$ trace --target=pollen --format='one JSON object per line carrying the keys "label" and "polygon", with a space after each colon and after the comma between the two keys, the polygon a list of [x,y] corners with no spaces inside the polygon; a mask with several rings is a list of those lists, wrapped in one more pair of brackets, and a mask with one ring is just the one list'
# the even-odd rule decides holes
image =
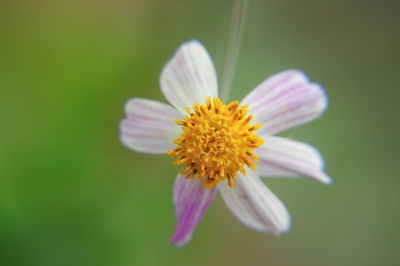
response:
{"label": "pollen", "polygon": [[196,178],[203,183],[203,187],[210,189],[218,185],[219,181],[228,180],[228,185],[233,188],[238,170],[246,176],[245,165],[255,170],[255,165],[258,161],[257,157],[253,152],[254,149],[262,145],[264,141],[253,133],[262,125],[258,124],[252,126],[250,123],[253,115],[248,115],[248,105],[239,107],[239,101],[234,101],[225,106],[218,97],[212,100],[208,97],[205,105],[194,104],[192,108],[186,107],[187,114],[183,121],[176,119],[175,122],[182,127],[182,134],[174,141],[176,148],[166,153],[175,158],[174,165],[184,165],[184,169],[179,173],[186,176],[187,179]]}

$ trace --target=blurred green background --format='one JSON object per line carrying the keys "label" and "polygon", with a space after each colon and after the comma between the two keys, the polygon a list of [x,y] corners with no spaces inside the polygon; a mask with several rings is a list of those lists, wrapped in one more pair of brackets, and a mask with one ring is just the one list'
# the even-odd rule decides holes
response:
{"label": "blurred green background", "polygon": [[400,265],[399,246],[399,143],[400,1],[324,0],[278,0],[250,2],[247,22],[233,86],[232,99],[240,99],[267,76],[288,68],[301,68],[311,79],[324,85],[330,100],[329,110],[316,122],[285,132],[284,136],[310,143],[319,149],[325,157],[327,173],[334,179],[334,184],[328,187],[307,179],[267,179],[266,182],[288,207],[292,217],[292,231],[281,237],[259,234],[245,227],[231,215],[218,195],[196,231],[191,244],[181,249],[168,244],[175,225],[172,202],[172,187],[178,168],[171,165],[172,159],[167,156],[158,156],[135,153],[122,146],[118,138],[118,123],[124,117],[123,105],[131,97],[142,97],[165,101],[159,89],[158,79],[161,68],[181,42],[194,38],[202,41],[211,53],[220,76],[227,42],[232,1],[149,0],[145,1],[45,0],[28,1],[1,0],[0,8],[0,265],[324,265]]}

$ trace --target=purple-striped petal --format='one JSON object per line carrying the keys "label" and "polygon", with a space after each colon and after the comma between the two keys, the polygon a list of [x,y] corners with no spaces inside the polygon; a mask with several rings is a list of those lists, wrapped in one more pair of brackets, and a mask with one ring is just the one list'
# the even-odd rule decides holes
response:
{"label": "purple-striped petal", "polygon": [[198,41],[193,40],[182,44],[171,59],[167,62],[162,71],[160,77],[160,86],[163,93],[167,100],[174,106],[183,113],[186,113],[184,108],[193,106],[196,101],[200,104],[204,104],[207,97],[214,98],[218,96],[217,85],[217,78],[215,69],[212,61],[205,47]]}
{"label": "purple-striped petal", "polygon": [[255,149],[254,152],[260,161],[256,164],[257,172],[260,176],[273,177],[301,177],[301,176],[313,179],[326,184],[330,184],[332,181],[330,177],[323,172],[324,162],[320,153],[313,146],[300,142],[275,136],[272,136],[264,138],[265,141],[263,145]]}
{"label": "purple-striped petal", "polygon": [[270,232],[276,234],[288,232],[290,228],[290,216],[286,208],[280,200],[269,189],[260,179],[254,171],[248,169],[246,177],[240,173],[237,174],[237,178],[233,190],[224,184],[219,185],[219,190],[227,206],[240,221],[247,226],[255,230],[262,232]]}
{"label": "purple-striped petal", "polygon": [[296,126],[304,124],[313,120],[320,116],[326,110],[328,103],[327,98],[323,89],[320,85],[310,82],[303,72],[296,70],[288,70],[277,74],[267,79],[254,89],[241,103],[243,105],[249,105],[249,113],[254,115],[252,122],[257,124],[259,123],[263,125],[256,133],[263,135],[272,135]]}
{"label": "purple-striped petal", "polygon": [[182,119],[182,114],[172,107],[160,102],[143,99],[135,98],[128,101],[125,106],[126,118],[120,122],[120,141],[127,147],[138,152],[151,153],[164,153],[168,150],[173,149],[176,145],[171,141],[178,137],[182,129],[175,123],[174,119]]}
{"label": "purple-striped petal", "polygon": [[191,179],[186,179],[185,176],[178,175],[174,186],[174,193],[173,198],[177,220],[174,234],[170,242],[178,246],[183,246],[190,242],[193,232],[207,210],[215,195],[217,189],[206,189],[202,187],[202,183],[195,178]]}

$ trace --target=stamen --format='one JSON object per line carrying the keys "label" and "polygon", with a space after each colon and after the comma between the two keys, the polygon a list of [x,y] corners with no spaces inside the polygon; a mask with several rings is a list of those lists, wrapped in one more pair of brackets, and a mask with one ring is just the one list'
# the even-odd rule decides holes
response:
{"label": "stamen", "polygon": [[220,181],[227,180],[228,185],[233,188],[236,177],[236,173],[239,171],[246,175],[244,167],[246,165],[255,171],[255,164],[258,160],[257,156],[251,151],[261,145],[265,142],[253,132],[260,128],[260,124],[250,126],[252,115],[247,116],[248,110],[248,106],[243,106],[239,107],[239,102],[235,101],[225,106],[218,97],[212,100],[208,97],[205,105],[194,104],[193,111],[189,108],[185,108],[189,116],[185,116],[183,121],[176,119],[175,122],[182,127],[182,133],[177,139],[173,141],[177,146],[174,150],[168,151],[167,154],[176,158],[173,164],[181,164],[185,165],[184,169],[179,173],[190,179],[196,176],[199,181],[203,182],[203,188],[214,188]]}

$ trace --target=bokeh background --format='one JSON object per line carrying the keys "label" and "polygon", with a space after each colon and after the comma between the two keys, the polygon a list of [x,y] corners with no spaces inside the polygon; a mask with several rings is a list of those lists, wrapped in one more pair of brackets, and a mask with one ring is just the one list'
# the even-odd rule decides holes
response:
{"label": "bokeh background", "polygon": [[270,179],[264,180],[287,206],[292,216],[292,231],[281,237],[259,234],[245,227],[231,215],[218,195],[199,226],[190,245],[180,249],[168,244],[175,225],[172,202],[172,187],[178,168],[171,165],[173,158],[135,153],[122,146],[118,138],[118,123],[124,117],[123,105],[131,97],[142,97],[165,101],[159,89],[158,78],[161,68],[182,41],[194,38],[202,41],[211,53],[220,76],[227,43],[232,1],[136,0],[99,1],[91,0],[1,0],[0,8],[0,265],[116,265],[399,265],[400,214],[399,209],[399,146],[400,1],[340,0],[287,0],[251,1],[233,86],[231,99],[240,99],[267,76],[288,68],[299,68],[307,72],[311,79],[324,85],[330,100],[330,106],[325,115],[315,122],[283,133],[287,137],[311,143],[323,153],[326,161],[326,171],[334,178],[334,184],[328,187],[307,179]]}

